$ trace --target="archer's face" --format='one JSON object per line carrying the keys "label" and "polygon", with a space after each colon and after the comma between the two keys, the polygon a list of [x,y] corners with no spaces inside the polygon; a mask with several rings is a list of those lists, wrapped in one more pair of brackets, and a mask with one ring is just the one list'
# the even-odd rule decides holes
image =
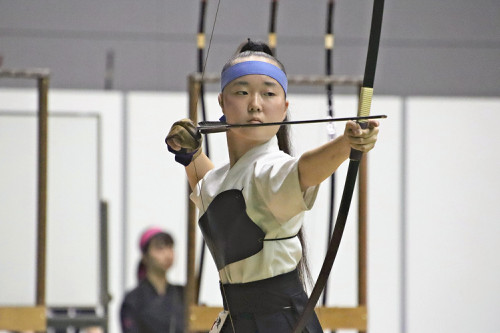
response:
{"label": "archer's face", "polygon": [[[219,96],[219,102],[226,117],[227,123],[232,124],[280,122],[285,119],[288,106],[283,88],[275,79],[265,75],[247,75],[238,78],[230,82]],[[237,139],[254,141],[257,143],[266,142],[277,133],[279,126],[267,126],[263,127],[235,128],[230,130],[230,136]],[[271,59],[255,56],[245,58],[241,61],[255,60],[264,61],[274,64]]]}

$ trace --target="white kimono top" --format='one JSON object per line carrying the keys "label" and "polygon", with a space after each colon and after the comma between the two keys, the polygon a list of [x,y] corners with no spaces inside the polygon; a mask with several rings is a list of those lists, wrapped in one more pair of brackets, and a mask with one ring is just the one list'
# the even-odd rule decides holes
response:
{"label": "white kimono top", "polygon": [[[241,190],[246,204],[246,212],[249,218],[265,232],[265,239],[283,238],[296,235],[302,226],[304,211],[311,209],[315,200],[319,186],[310,187],[303,193],[300,188],[298,173],[298,159],[291,156],[279,150],[276,136],[267,142],[252,149],[242,156],[231,169],[228,164],[209,171],[194,189],[191,198],[198,208],[202,217],[207,208],[215,197],[222,192],[236,189]],[[245,259],[228,264],[219,271],[220,278],[222,283],[245,283],[265,279],[289,272],[295,269],[302,256],[300,241],[297,237],[284,240],[263,242],[263,250]]]}

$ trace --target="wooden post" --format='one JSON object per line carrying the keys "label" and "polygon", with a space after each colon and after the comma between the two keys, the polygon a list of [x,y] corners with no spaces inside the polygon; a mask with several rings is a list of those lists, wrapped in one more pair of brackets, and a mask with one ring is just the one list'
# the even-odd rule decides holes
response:
{"label": "wooden post", "polygon": [[[190,327],[190,316],[191,312],[190,310],[191,306],[195,305],[196,291],[195,263],[196,259],[195,257],[196,253],[196,207],[192,201],[187,197],[188,205],[187,248],[187,279],[185,293],[185,332],[191,332]],[[197,123],[197,103],[201,85],[193,76],[189,76],[188,82],[189,86],[189,118],[195,123]],[[187,188],[187,193],[191,192],[190,188],[188,183]]]}
{"label": "wooden post", "polygon": [[37,174],[38,178],[37,189],[37,251],[36,256],[37,260],[36,267],[36,306],[20,307],[0,307],[0,330],[4,329],[17,331],[30,330],[34,330],[38,332],[44,332],[46,329],[46,309],[45,305],[46,285],[46,236],[47,194],[47,138],[48,128],[47,124],[48,120],[48,93],[50,72],[46,69],[0,69],[0,77],[12,78],[37,79],[38,99],[38,111],[37,115],[38,119],[38,157]]}
{"label": "wooden post", "polygon": [[38,80],[38,135],[38,183],[37,230],[37,263],[36,302],[37,305],[45,305],[46,267],[46,229],[47,207],[47,158],[48,106],[48,87],[49,81],[48,77],[39,77]]}
{"label": "wooden post", "polygon": [[[367,177],[367,163],[368,159],[366,154],[363,154],[359,168],[359,191],[358,214],[358,305],[367,308]],[[366,330],[362,330],[361,332],[366,332]]]}

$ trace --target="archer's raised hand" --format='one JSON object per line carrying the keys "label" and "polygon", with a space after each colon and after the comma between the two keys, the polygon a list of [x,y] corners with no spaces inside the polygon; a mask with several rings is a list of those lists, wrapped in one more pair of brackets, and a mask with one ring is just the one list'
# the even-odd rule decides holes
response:
{"label": "archer's raised hand", "polygon": [[165,140],[169,151],[176,155],[175,160],[180,163],[186,166],[201,153],[202,137],[194,123],[189,119],[181,119],[173,124]]}
{"label": "archer's raised hand", "polygon": [[375,120],[369,120],[366,128],[362,129],[358,123],[351,121],[347,122],[345,127],[344,136],[347,140],[352,148],[361,151],[365,153],[369,151],[374,148],[377,138],[379,130],[379,122]]}

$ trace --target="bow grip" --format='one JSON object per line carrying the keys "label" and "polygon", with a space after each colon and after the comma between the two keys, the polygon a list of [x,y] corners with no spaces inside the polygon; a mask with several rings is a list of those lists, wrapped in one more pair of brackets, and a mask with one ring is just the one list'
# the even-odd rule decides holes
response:
{"label": "bow grip", "polygon": [[[373,88],[369,87],[362,87],[360,93],[360,100],[357,117],[365,117],[370,115],[371,104],[373,95]],[[351,149],[350,160],[360,161],[362,157],[363,152],[355,149]],[[366,129],[368,125],[368,120],[362,120],[358,122],[362,129]]]}

